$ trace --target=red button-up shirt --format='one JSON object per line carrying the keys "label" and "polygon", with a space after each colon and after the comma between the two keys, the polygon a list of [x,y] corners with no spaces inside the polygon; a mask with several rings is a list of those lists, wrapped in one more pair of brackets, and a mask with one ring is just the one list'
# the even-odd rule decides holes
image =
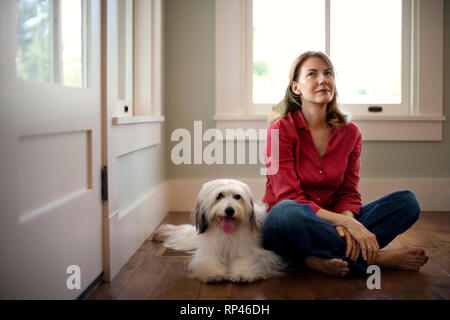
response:
{"label": "red button-up shirt", "polygon": [[[278,173],[271,175],[267,175],[266,190],[263,202],[267,203],[269,211],[277,203],[287,198],[310,206],[315,213],[322,208],[333,212],[340,213],[346,210],[359,214],[361,206],[361,197],[358,190],[362,136],[358,126],[351,122],[343,126],[331,128],[327,149],[323,156],[319,157],[314,144],[311,133],[304,118],[303,114],[300,110],[296,111],[272,123],[267,131],[266,150],[266,166],[270,167],[274,161],[278,161]],[[271,155],[271,129],[278,129],[279,139],[279,145],[278,158],[275,153]]]}

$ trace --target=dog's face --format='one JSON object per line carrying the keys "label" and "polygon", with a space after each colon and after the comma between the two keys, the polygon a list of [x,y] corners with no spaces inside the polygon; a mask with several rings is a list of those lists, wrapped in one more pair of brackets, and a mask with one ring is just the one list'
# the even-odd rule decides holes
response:
{"label": "dog's face", "polygon": [[249,187],[240,181],[229,179],[217,179],[204,184],[201,189],[198,198],[196,206],[192,214],[196,226],[199,233],[205,232],[209,225],[216,224],[224,233],[232,233],[239,227],[243,226],[251,228],[255,225],[255,217],[253,209],[253,199]]}

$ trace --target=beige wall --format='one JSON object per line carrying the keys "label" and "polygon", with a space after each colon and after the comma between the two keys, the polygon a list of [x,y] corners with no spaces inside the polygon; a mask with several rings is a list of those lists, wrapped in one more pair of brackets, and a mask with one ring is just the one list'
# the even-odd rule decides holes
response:
{"label": "beige wall", "polygon": [[[215,95],[215,0],[165,0],[165,64],[164,69],[165,83],[165,137],[166,175],[168,179],[184,179],[228,177],[239,178],[258,178],[260,165],[174,165],[171,161],[170,154],[172,147],[177,143],[169,141],[172,131],[178,128],[185,128],[192,132],[194,120],[203,120],[203,130],[214,127]],[[447,118],[444,128],[443,141],[439,142],[364,142],[362,158],[361,178],[450,178],[450,89],[450,3],[445,0],[444,79],[444,114]]]}

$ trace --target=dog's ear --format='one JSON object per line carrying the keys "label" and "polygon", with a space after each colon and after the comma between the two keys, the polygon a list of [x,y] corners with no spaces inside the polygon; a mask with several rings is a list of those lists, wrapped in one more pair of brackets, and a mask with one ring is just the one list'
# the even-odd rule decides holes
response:
{"label": "dog's ear", "polygon": [[206,212],[202,212],[201,214],[200,223],[197,224],[197,229],[199,233],[200,234],[206,231],[207,227],[206,214]]}
{"label": "dog's ear", "polygon": [[250,221],[251,230],[253,230],[253,228],[257,229],[256,219],[255,212],[254,203],[253,199],[250,200],[251,204],[251,208]]}
{"label": "dog's ear", "polygon": [[207,227],[206,215],[206,211],[204,209],[198,201],[192,213],[192,215],[196,229],[198,232],[200,234],[206,231]]}

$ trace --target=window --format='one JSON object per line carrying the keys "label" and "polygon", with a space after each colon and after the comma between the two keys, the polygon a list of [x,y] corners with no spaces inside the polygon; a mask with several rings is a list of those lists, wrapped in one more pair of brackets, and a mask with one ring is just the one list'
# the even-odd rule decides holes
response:
{"label": "window", "polygon": [[[253,0],[253,19],[253,85],[252,104],[276,104],[283,96],[286,88],[289,69],[293,60],[302,52],[309,50],[316,50],[325,51],[325,1],[293,0],[280,0],[275,2],[271,0]],[[309,30],[303,33],[302,30]]]}
{"label": "window", "polygon": [[[438,141],[442,139],[443,107],[443,1],[395,0],[321,0],[313,1],[291,0],[216,0],[216,114],[214,118],[219,129],[239,127],[244,128],[267,128],[267,114],[275,104],[282,99],[287,84],[290,65],[297,55],[306,50],[322,50],[329,54],[337,70],[336,80],[340,104],[352,113],[353,119],[361,128],[365,140],[407,140]],[[369,106],[382,106],[382,112],[369,112]]]}
{"label": "window", "polygon": [[[408,94],[409,82],[407,76],[402,82],[402,61],[409,62],[409,51],[406,47],[402,51],[402,39],[407,40],[409,35],[409,26],[406,22],[402,30],[402,0],[385,0],[369,1],[348,0],[344,1],[330,1],[330,56],[337,70],[340,99],[344,105],[353,104],[365,105],[369,104],[391,104],[400,105],[404,101],[408,106]],[[404,1],[405,12],[409,11],[408,1]],[[407,63],[405,63],[406,74],[410,73]],[[402,98],[402,85],[406,89]]]}
{"label": "window", "polygon": [[107,2],[109,20],[108,27],[108,46],[107,50],[108,62],[108,76],[109,82],[115,84],[108,90],[111,97],[110,103],[115,109],[113,120],[114,125],[151,122],[163,122],[165,117],[161,116],[162,48],[162,41],[161,37],[162,31],[162,0],[112,0]]}
{"label": "window", "polygon": [[409,19],[402,25],[402,9],[409,13],[408,1],[396,0],[382,0],[378,1],[366,0],[325,0],[317,1],[281,0],[276,2],[269,0],[253,0],[252,7],[253,49],[253,74],[250,80],[253,84],[251,102],[255,113],[265,112],[282,98],[287,85],[287,77],[292,61],[301,53],[308,50],[319,50],[329,53],[337,71],[336,80],[340,103],[355,114],[366,114],[369,106],[375,105],[383,107],[383,114],[407,115],[409,105],[409,53],[407,49],[409,33]]}
{"label": "window", "polygon": [[25,79],[58,83],[68,86],[77,87],[87,87],[86,49],[86,5],[85,0],[17,0],[18,12],[18,23],[17,27],[18,35],[17,58],[17,75]]}

